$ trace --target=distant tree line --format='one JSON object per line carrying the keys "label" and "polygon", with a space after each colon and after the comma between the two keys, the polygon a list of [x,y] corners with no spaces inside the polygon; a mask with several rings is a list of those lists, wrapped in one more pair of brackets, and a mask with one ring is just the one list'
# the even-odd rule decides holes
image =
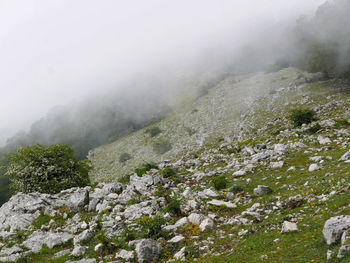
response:
{"label": "distant tree line", "polygon": [[336,0],[329,1],[319,7],[314,16],[310,19],[304,16],[299,18],[293,31],[290,38],[292,39],[291,48],[292,52],[285,54],[285,57],[278,61],[275,66],[279,68],[291,65],[309,72],[322,72],[329,77],[350,77],[350,0]]}

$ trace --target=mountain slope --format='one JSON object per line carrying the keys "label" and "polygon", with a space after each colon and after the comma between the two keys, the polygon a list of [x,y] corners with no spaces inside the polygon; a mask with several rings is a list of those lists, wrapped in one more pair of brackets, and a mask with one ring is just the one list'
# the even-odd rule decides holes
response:
{"label": "mountain slope", "polygon": [[[96,168],[91,177],[99,181],[109,181],[132,171],[145,162],[157,162],[168,159],[173,160],[182,156],[187,152],[192,152],[198,150],[203,146],[221,140],[229,142],[239,139],[247,138],[250,126],[255,123],[246,123],[243,117],[254,109],[254,104],[264,96],[271,97],[274,92],[282,87],[293,87],[301,81],[301,74],[297,69],[290,68],[277,72],[267,74],[263,73],[235,77],[230,76],[221,81],[218,85],[209,89],[209,93],[192,102],[188,102],[174,108],[172,113],[156,125],[163,131],[158,135],[153,137],[146,133],[147,128],[137,131],[114,142],[91,151],[90,158]],[[173,148],[164,154],[158,154],[153,150],[152,145],[159,140],[167,140]],[[125,162],[120,162],[119,158],[122,153],[129,153],[132,158]]]}

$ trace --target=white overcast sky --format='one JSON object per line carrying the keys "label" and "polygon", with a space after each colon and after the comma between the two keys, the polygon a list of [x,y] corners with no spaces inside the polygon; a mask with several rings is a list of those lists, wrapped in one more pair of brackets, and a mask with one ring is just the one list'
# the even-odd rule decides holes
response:
{"label": "white overcast sky", "polygon": [[58,104],[65,104],[91,92],[105,88],[118,87],[117,82],[131,73],[141,71],[153,63],[164,63],[181,54],[186,56],[203,48],[207,42],[220,39],[220,33],[229,28],[233,32],[259,24],[260,20],[266,19],[279,21],[289,17],[297,17],[296,14],[308,14],[326,0],[151,0],[0,0],[0,89],[1,93],[0,110],[0,140],[17,129],[28,127],[30,123],[44,115],[49,109]]}

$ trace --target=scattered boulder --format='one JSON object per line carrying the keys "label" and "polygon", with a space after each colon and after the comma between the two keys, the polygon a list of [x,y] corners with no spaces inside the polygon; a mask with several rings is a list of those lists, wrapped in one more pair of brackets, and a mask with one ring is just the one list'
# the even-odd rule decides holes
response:
{"label": "scattered boulder", "polygon": [[134,259],[134,253],[132,251],[128,251],[123,249],[119,251],[115,256],[117,258],[124,259],[122,260],[130,261]]}
{"label": "scattered boulder", "polygon": [[255,195],[260,196],[269,194],[273,192],[273,191],[270,187],[262,185],[258,185],[258,187],[253,190]]}
{"label": "scattered boulder", "polygon": [[33,251],[34,252],[39,252],[44,244],[47,245],[48,248],[52,248],[58,245],[61,245],[66,243],[71,239],[73,238],[73,235],[65,232],[56,233],[52,232],[49,232],[35,231],[29,238],[22,243],[23,246]]}
{"label": "scattered boulder", "polygon": [[317,171],[321,169],[320,168],[317,164],[311,164],[308,169],[309,172]]}
{"label": "scattered boulder", "polygon": [[154,261],[158,260],[162,250],[161,245],[157,242],[151,239],[143,239],[137,243],[136,248],[136,253],[138,261],[140,263],[154,262]]}
{"label": "scattered boulder", "polygon": [[321,145],[330,144],[332,142],[329,138],[322,135],[319,135],[317,139],[318,141]]}
{"label": "scattered boulder", "polygon": [[292,222],[284,221],[282,226],[281,233],[285,233],[289,232],[298,231],[298,229],[297,224]]}
{"label": "scattered boulder", "polygon": [[340,240],[342,235],[346,230],[350,228],[350,215],[345,216],[343,215],[344,216],[339,216],[333,217],[327,220],[324,225],[323,234],[327,244],[331,245]]}
{"label": "scattered boulder", "polygon": [[82,210],[85,206],[89,204],[89,191],[85,188],[81,188],[83,189],[78,189],[75,193],[70,196],[69,201],[69,205],[72,210],[76,212],[78,212]]}
{"label": "scattered boulder", "polygon": [[340,161],[348,161],[350,158],[350,151],[346,152],[340,159]]}

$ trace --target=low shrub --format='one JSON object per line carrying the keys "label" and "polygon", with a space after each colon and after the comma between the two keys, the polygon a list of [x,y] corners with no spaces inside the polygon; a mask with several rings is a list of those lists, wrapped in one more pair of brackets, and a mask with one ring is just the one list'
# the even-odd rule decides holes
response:
{"label": "low shrub", "polygon": [[181,211],[181,201],[178,199],[172,198],[168,204],[165,208],[164,211],[169,213],[177,215],[181,215],[182,214]]}
{"label": "low shrub", "polygon": [[166,220],[162,217],[158,215],[157,215],[153,217],[153,218],[149,216],[144,216],[142,217],[137,220],[137,224],[141,229],[143,238],[148,238],[157,239],[161,237],[166,235],[165,231],[161,229],[163,228],[162,227],[166,222]]}
{"label": "low shrub", "polygon": [[336,120],[335,125],[334,123],[334,127],[335,129],[346,128],[350,126],[350,122],[348,120],[344,119],[339,119],[341,120]]}
{"label": "low shrub", "polygon": [[166,178],[168,178],[172,176],[175,176],[177,172],[173,169],[169,167],[166,168],[161,171],[161,175]]}
{"label": "low shrub", "polygon": [[233,185],[229,190],[231,191],[229,192],[236,193],[243,192],[245,190],[245,186],[241,185]]}
{"label": "low shrub", "polygon": [[170,142],[164,139],[157,140],[159,141],[154,142],[152,146],[155,153],[159,154],[163,154],[171,150],[172,148],[172,146]]}
{"label": "low shrub", "polygon": [[316,120],[317,120],[316,115],[316,114],[313,110],[309,109],[295,109],[291,110],[290,114],[288,117],[292,122],[295,127],[299,127],[303,125],[304,124],[308,124]]}
{"label": "low shrub", "polygon": [[122,164],[123,163],[131,159],[132,157],[131,155],[125,152],[121,154],[119,158],[119,160]]}
{"label": "low shrub", "polygon": [[213,181],[214,186],[216,190],[221,190],[227,188],[228,182],[225,176],[218,176],[220,177],[216,177]]}
{"label": "low shrub", "polygon": [[152,163],[145,162],[147,163],[145,163],[140,167],[135,169],[135,173],[140,177],[144,174],[145,174],[152,169],[158,169],[158,166],[155,164],[151,162]]}
{"label": "low shrub", "polygon": [[153,127],[148,127],[150,128],[146,129],[146,133],[147,133],[152,137],[154,137],[162,132],[162,131],[159,127],[155,126],[151,126]]}
{"label": "low shrub", "polygon": [[307,129],[307,133],[312,134],[314,134],[321,130],[322,130],[322,126],[318,123],[317,123],[311,127]]}

